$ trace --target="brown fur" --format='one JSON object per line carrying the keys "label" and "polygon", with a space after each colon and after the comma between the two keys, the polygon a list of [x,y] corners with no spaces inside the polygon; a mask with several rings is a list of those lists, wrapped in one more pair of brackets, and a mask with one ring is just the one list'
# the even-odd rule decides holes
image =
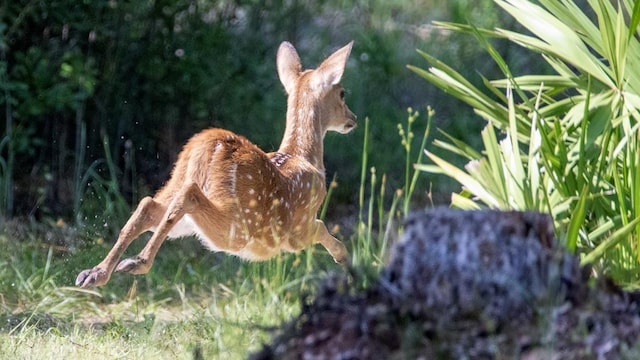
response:
{"label": "brown fur", "polygon": [[[316,215],[326,193],[322,143],[325,133],[330,130],[346,133],[354,129],[356,117],[344,103],[344,90],[339,84],[353,43],[351,43],[335,52],[316,69],[303,71],[297,53],[291,44],[285,42],[280,46],[277,57],[278,73],[288,95],[288,102],[285,133],[279,151],[271,153],[265,153],[245,138],[223,129],[207,129],[195,135],[189,140],[180,154],[168,182],[152,197],[144,198],[121,231],[116,243],[104,260],[93,268],[82,271],[75,280],[78,287],[99,286],[106,283],[114,270],[136,274],[148,272],[161,245],[166,238],[196,234],[211,250],[227,252],[249,260],[266,260],[282,252],[295,252],[315,243],[321,243],[338,263],[346,264],[348,254],[343,244],[331,235]],[[116,268],[116,263],[133,240],[146,230],[155,232],[138,256],[122,260]]]}

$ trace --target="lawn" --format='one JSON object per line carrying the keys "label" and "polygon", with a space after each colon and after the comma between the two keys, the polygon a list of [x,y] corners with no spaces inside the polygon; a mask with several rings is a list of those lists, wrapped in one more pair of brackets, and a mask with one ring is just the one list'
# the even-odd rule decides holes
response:
{"label": "lawn", "polygon": [[206,253],[195,239],[182,239],[165,244],[151,273],[140,277],[116,274],[112,282],[103,288],[85,291],[72,286],[74,277],[79,270],[92,262],[106,250],[104,246],[67,247],[48,244],[43,238],[17,239],[3,234],[0,238],[0,248],[5,249],[0,256],[0,358],[33,359],[89,358],[93,357],[127,359],[188,359],[198,356],[205,358],[243,358],[269,340],[269,328],[290,319],[300,310],[300,294],[312,291],[314,282],[328,271],[343,271],[330,261],[330,257],[312,249],[299,255],[286,255],[268,262],[252,264],[221,254]]}

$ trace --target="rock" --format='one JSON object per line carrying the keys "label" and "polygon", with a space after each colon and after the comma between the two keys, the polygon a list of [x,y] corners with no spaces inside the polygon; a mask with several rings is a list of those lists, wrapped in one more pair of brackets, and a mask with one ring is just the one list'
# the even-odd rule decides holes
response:
{"label": "rock", "polygon": [[564,264],[569,273],[564,276],[573,278],[578,275],[577,261],[555,246],[553,224],[549,217],[540,213],[522,212],[478,211],[466,212],[443,208],[413,214],[407,219],[404,233],[400,241],[393,246],[389,263],[382,272],[381,281],[388,289],[397,294],[394,298],[397,306],[416,316],[435,316],[434,320],[445,321],[477,315],[488,321],[499,322],[518,319],[524,320],[534,314],[534,304],[546,297],[550,292],[555,293],[562,291],[555,275]]}
{"label": "rock", "polygon": [[589,269],[580,269],[578,259],[565,251],[555,241],[551,219],[545,215],[534,213],[486,211],[469,212],[438,208],[413,214],[407,219],[401,240],[392,246],[390,259],[376,283],[366,290],[356,291],[345,277],[335,276],[325,281],[312,301],[305,304],[299,317],[279,329],[271,345],[251,357],[255,359],[422,359],[444,358],[467,359],[540,359],[601,359],[640,358],[640,319],[639,294],[622,291],[610,282],[603,280],[589,287]]}

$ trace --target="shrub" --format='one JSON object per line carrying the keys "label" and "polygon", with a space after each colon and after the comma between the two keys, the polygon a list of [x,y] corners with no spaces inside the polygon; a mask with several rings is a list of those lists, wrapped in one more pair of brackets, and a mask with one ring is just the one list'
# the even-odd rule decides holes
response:
{"label": "shrub", "polygon": [[[444,29],[471,34],[479,41],[503,72],[505,78],[496,80],[483,79],[485,90],[475,87],[455,70],[426,53],[420,52],[431,65],[428,71],[411,65],[412,70],[440,88],[470,105],[488,124],[482,132],[483,151],[479,152],[453,137],[434,142],[436,146],[465,157],[470,162],[462,169],[429,152],[428,157],[436,164],[420,166],[420,170],[446,174],[464,185],[461,193],[452,195],[452,206],[466,208],[487,207],[499,209],[533,210],[547,212],[553,216],[557,233],[570,249],[581,251],[583,263],[592,263],[603,272],[610,272],[617,280],[627,283],[640,279],[635,271],[640,257],[640,157],[637,152],[640,114],[640,69],[632,64],[640,62],[640,47],[638,27],[640,20],[640,3],[628,0],[613,2],[605,0],[587,0],[588,8],[570,0],[540,0],[538,4],[524,0],[494,1],[518,21],[527,31],[479,29],[471,25],[439,23]],[[515,76],[504,59],[490,42],[492,38],[509,40],[535,53],[551,67],[552,73]],[[499,141],[498,134],[505,134]]]}

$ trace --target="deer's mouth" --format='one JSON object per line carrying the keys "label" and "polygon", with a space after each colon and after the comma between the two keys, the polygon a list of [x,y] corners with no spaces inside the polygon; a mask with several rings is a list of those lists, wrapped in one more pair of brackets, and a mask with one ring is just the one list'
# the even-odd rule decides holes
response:
{"label": "deer's mouth", "polygon": [[356,128],[357,124],[355,121],[350,119],[346,123],[343,127],[343,131],[342,129],[341,133],[345,134],[350,132],[351,131]]}

